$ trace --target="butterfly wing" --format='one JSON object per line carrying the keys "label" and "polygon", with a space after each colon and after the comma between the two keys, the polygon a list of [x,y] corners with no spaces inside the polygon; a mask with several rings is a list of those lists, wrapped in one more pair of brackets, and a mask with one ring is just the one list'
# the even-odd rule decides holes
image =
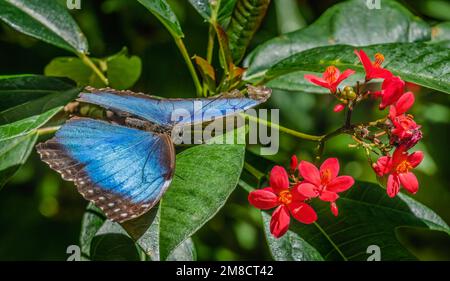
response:
{"label": "butterfly wing", "polygon": [[268,99],[267,92],[264,98],[255,97],[231,96],[232,97],[223,96],[208,98],[184,99],[163,99],[157,98],[147,95],[135,93],[128,91],[117,91],[110,89],[94,90],[90,93],[81,93],[78,100],[87,103],[95,104],[120,114],[131,114],[157,124],[170,127],[176,125],[180,125],[196,123],[212,120],[241,112],[258,105]]}
{"label": "butterfly wing", "polygon": [[108,218],[114,221],[122,222],[136,217],[146,212],[156,204],[171,182],[174,170],[175,156],[173,144],[167,135],[148,132],[112,124],[102,121],[84,118],[72,118],[56,133],[55,137],[45,142],[37,145],[37,149],[43,161],[62,175],[63,179],[74,182],[78,190],[86,199],[91,201],[98,207],[102,209]]}

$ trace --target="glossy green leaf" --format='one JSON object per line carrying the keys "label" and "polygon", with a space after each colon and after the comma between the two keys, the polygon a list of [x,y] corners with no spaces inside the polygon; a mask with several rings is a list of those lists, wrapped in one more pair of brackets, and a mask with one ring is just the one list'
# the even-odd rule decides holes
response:
{"label": "glossy green leaf", "polygon": [[140,258],[138,250],[132,238],[128,236],[125,230],[120,225],[109,220],[106,220],[92,239],[90,245],[90,259],[96,261],[139,261]]}
{"label": "glossy green leaf", "polygon": [[[396,231],[399,227],[408,226],[442,231],[450,235],[450,229],[446,223],[430,209],[414,200],[408,196],[401,194],[394,198],[390,198],[386,195],[386,191],[375,184],[359,182],[348,191],[342,194],[337,202],[339,209],[339,217],[334,217],[331,213],[329,204],[325,202],[314,201],[312,205],[318,215],[317,225],[308,225],[302,224],[292,219],[290,229],[287,234],[280,239],[268,237],[269,247],[275,259],[284,260],[366,260],[372,254],[367,252],[367,248],[373,244],[381,248],[381,260],[385,261],[412,260],[416,259],[403,245],[397,238]],[[271,216],[266,213],[263,217],[266,232],[268,233],[268,224]]]}
{"label": "glossy green leaf", "polygon": [[[80,242],[83,258],[87,260],[136,260],[143,259],[141,252],[147,256],[146,260],[159,261],[159,205],[155,206],[151,211],[136,219],[120,224],[106,220],[100,209],[90,203],[87,208],[83,218]],[[189,238],[177,247],[166,260],[191,261],[196,260],[196,253],[193,241]]]}
{"label": "glossy green leaf", "polygon": [[431,43],[436,44],[438,44],[445,47],[450,48],[450,22],[444,22],[433,26],[432,31],[432,38]]}
{"label": "glossy green leaf", "polygon": [[75,87],[75,84],[71,81],[67,79],[63,79],[38,75],[32,75],[27,74],[23,75],[0,76],[0,112],[27,102],[38,99],[51,94],[60,93]]}
{"label": "glossy green leaf", "polygon": [[12,76],[0,77],[0,98],[5,98],[6,102],[2,107],[4,109],[0,111],[0,125],[14,122],[32,116],[37,115],[55,108],[65,105],[76,98],[83,88],[76,87],[74,83],[66,79],[62,79],[51,77],[47,77],[35,75],[26,75],[22,76],[18,76]]}
{"label": "glossy green leaf", "polygon": [[307,242],[298,234],[292,230],[288,230],[288,232],[283,236],[279,238],[275,238],[270,232],[269,228],[271,217],[267,212],[261,212],[264,226],[264,231],[269,247],[271,253],[274,260],[279,261],[322,261],[323,258],[319,252]]}
{"label": "glossy green leaf", "polygon": [[[450,93],[450,71],[448,65],[450,58],[450,49],[433,44],[417,43],[394,43],[390,44],[375,45],[361,48],[372,58],[376,52],[382,53],[385,57],[384,67],[396,74],[406,81],[412,82],[429,88],[448,93]],[[298,53],[278,63],[268,70],[264,79],[271,80],[284,74],[301,71],[323,72],[326,67],[333,64],[341,69],[351,68],[363,73],[363,66],[359,61],[354,53],[355,47],[346,45],[333,45],[335,46],[320,47]]]}
{"label": "glossy green leaf", "polygon": [[[101,65],[104,69],[108,78],[110,87],[120,90],[130,88],[136,83],[140,76],[142,68],[142,64],[140,58],[136,56],[129,56],[127,48],[123,48],[120,52],[112,56],[102,59],[93,59],[94,63]],[[92,69],[87,66],[77,57],[60,57],[52,60],[45,68],[45,74],[49,76],[67,77],[75,81],[80,85],[87,85],[98,88],[106,86],[93,71]]]}
{"label": "glossy green leaf", "polygon": [[[45,75],[50,76],[63,77],[67,77],[77,82],[78,85],[87,85],[98,88],[106,86],[93,71],[92,69],[87,66],[77,57],[56,57],[45,67],[44,71]],[[98,63],[98,59],[91,59],[96,63]]]}
{"label": "glossy green leaf", "polygon": [[0,0],[0,19],[18,31],[61,48],[77,53],[87,53],[88,49],[88,42],[78,26],[69,13],[67,8],[59,4],[58,1],[50,0],[42,0],[38,1],[28,0]]}
{"label": "glossy green leaf", "polygon": [[238,64],[243,58],[250,42],[261,23],[265,15],[270,3],[270,0],[238,0],[234,9],[227,31],[228,40],[234,64]]}
{"label": "glossy green leaf", "polygon": [[197,11],[205,20],[209,21],[211,17],[211,8],[209,0],[189,0],[189,2]]}
{"label": "glossy green leaf", "polygon": [[11,176],[13,176],[20,166],[26,162],[33,148],[38,137],[37,129],[43,125],[61,109],[61,107],[50,110],[40,115],[33,116],[7,125],[0,126],[0,188],[4,185]]}
{"label": "glossy green leaf", "polygon": [[430,39],[431,35],[430,27],[422,20],[414,15],[398,3],[390,0],[383,1],[383,9],[367,9],[366,0],[350,0],[336,5],[327,10],[321,17],[308,27],[274,38],[259,46],[246,58],[246,64],[248,68],[245,79],[250,80],[261,75],[265,71],[280,61],[302,51],[321,46],[340,44],[347,44],[355,46],[362,46],[385,43],[425,41]]}
{"label": "glossy green leaf", "polygon": [[158,18],[158,19],[168,30],[175,38],[180,38],[184,37],[181,27],[178,20],[176,16],[169,5],[165,0],[138,0],[141,4],[147,8],[152,14]]}
{"label": "glossy green leaf", "polygon": [[[174,250],[180,244],[195,233],[199,229],[218,212],[237,185],[243,166],[245,151],[245,144],[206,144],[190,148],[178,154],[176,161],[176,169],[174,179],[170,187],[164,196],[161,203],[160,240],[160,255],[162,260],[166,259]],[[218,143],[222,140],[227,140],[235,138],[235,143],[240,143],[240,138],[245,131],[245,126],[237,130],[211,139],[208,143]]]}
{"label": "glossy green leaf", "polygon": [[[235,5],[238,0],[224,0],[220,2],[221,6],[220,6],[217,17],[217,21],[224,27],[226,27],[229,21]],[[210,0],[189,0],[190,3],[197,11],[206,21],[211,21],[212,8],[211,10]]]}

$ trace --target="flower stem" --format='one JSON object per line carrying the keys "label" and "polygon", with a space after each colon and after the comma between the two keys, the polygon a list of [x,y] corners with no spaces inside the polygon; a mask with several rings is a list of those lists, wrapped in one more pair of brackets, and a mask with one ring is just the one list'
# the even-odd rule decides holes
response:
{"label": "flower stem", "polygon": [[247,162],[244,162],[244,169],[246,170],[255,177],[259,182],[265,175],[265,174],[257,169]]}
{"label": "flower stem", "polygon": [[103,73],[97,66],[86,54],[82,53],[78,53],[79,58],[81,59],[84,64],[93,70],[95,74],[99,77],[102,82],[107,86],[109,85],[109,81],[108,80],[104,75]]}
{"label": "flower stem", "polygon": [[174,40],[182,55],[187,65],[195,86],[197,94],[200,98],[203,94],[203,90],[199,79],[196,71],[193,65],[190,57],[182,39],[178,37],[174,37]]}
{"label": "flower stem", "polygon": [[[209,26],[208,35],[208,40],[206,57],[207,61],[211,66],[212,63],[213,53],[214,49],[215,37],[215,33],[214,26],[212,25]],[[203,96],[207,97],[208,95],[208,88],[206,84],[206,81],[203,81]]]}
{"label": "flower stem", "polygon": [[40,128],[37,130],[37,134],[40,136],[56,133],[55,132],[60,129],[61,126],[51,126],[53,127],[48,127]]}
{"label": "flower stem", "polygon": [[243,113],[241,115],[249,120],[257,122],[265,125],[269,127],[278,129],[278,130],[296,137],[299,138],[311,141],[321,141],[323,137],[324,136],[321,136],[311,135],[296,131],[292,129],[287,128],[277,124],[272,123],[269,121],[264,120],[254,116]]}

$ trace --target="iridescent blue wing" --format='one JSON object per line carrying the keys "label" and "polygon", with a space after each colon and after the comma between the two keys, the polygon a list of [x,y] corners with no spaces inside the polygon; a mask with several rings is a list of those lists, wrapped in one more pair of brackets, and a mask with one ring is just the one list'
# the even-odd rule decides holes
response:
{"label": "iridescent blue wing", "polygon": [[117,91],[112,89],[94,90],[90,93],[81,93],[78,100],[84,102],[98,105],[114,112],[124,115],[133,115],[147,120],[156,124],[170,127],[176,125],[180,125],[196,123],[208,121],[241,112],[258,105],[266,100],[270,95],[270,89],[253,87],[248,91],[251,92],[250,97],[227,95],[209,98],[183,99],[163,99],[143,94],[135,93],[128,91]]}
{"label": "iridescent blue wing", "polygon": [[173,144],[167,135],[148,132],[112,124],[102,121],[84,118],[72,118],[56,133],[55,137],[45,142],[37,145],[37,149],[43,161],[62,175],[63,179],[74,182],[79,192],[88,200],[92,201],[97,207],[101,208],[109,219],[120,222],[134,218],[144,213],[156,204],[171,182],[174,170],[175,156]]}

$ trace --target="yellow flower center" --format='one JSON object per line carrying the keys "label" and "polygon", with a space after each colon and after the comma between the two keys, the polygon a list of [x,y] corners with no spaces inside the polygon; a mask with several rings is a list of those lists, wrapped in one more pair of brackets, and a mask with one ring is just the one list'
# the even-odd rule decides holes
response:
{"label": "yellow flower center", "polygon": [[328,66],[325,71],[324,76],[324,80],[325,80],[329,83],[333,83],[337,80],[338,76],[337,78],[338,69],[334,66]]}
{"label": "yellow flower center", "polygon": [[383,63],[385,59],[383,54],[379,53],[376,53],[375,55],[375,59],[374,66],[376,67],[380,67],[382,63]]}
{"label": "yellow flower center", "polygon": [[331,180],[332,173],[331,172],[329,169],[324,169],[326,170],[321,171],[321,181],[323,185],[327,185]]}
{"label": "yellow flower center", "polygon": [[286,205],[290,204],[292,201],[292,195],[289,190],[284,190],[279,193],[279,202]]}
{"label": "yellow flower center", "polygon": [[411,163],[406,160],[403,161],[399,164],[397,165],[396,170],[397,173],[405,173],[409,172],[409,170],[413,168],[411,164]]}

